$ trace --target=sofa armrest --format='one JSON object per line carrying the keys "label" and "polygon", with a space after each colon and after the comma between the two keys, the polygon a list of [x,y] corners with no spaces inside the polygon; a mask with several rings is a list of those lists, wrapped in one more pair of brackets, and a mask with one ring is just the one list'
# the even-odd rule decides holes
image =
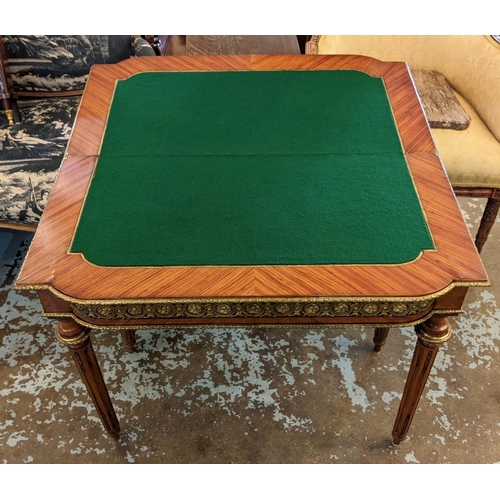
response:
{"label": "sofa armrest", "polygon": [[135,35],[132,44],[134,55],[139,56],[157,56],[153,48],[148,41],[143,38],[139,36]]}

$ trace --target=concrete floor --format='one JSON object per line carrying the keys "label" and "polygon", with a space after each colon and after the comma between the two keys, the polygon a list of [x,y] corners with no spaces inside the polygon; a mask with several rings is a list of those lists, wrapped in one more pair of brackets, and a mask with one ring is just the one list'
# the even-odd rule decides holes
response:
{"label": "concrete floor", "polygon": [[[409,463],[500,463],[500,361],[500,315],[497,304],[500,299],[500,270],[495,258],[500,247],[500,225],[497,221],[482,256],[492,284],[491,288],[470,290],[462,317],[450,319],[454,335],[439,353],[406,442],[395,448],[391,443],[391,431],[416,340],[412,328],[391,330],[387,344],[379,354],[373,353],[372,330],[320,328],[314,329],[208,328],[140,331],[137,352],[130,354],[123,349],[116,333],[96,332],[92,338],[123,430],[120,439],[107,437],[66,350],[53,338],[54,322],[39,315],[41,308],[33,293],[13,291],[12,286],[31,238],[27,233],[0,231],[0,306],[3,322],[0,333],[0,463],[317,463],[386,464]],[[461,199],[461,205],[471,231],[475,234],[484,200]]]}

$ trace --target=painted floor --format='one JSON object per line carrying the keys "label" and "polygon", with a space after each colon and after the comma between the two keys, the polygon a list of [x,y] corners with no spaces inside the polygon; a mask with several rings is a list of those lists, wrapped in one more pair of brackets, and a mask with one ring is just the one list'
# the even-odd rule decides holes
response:
{"label": "painted floor", "polygon": [[[379,354],[373,352],[371,329],[208,328],[140,331],[136,353],[125,352],[117,333],[96,332],[92,340],[123,430],[119,440],[106,436],[66,349],[54,339],[54,321],[42,317],[40,306],[33,292],[14,292],[13,285],[31,238],[27,233],[0,230],[0,306],[2,322],[0,334],[0,463],[11,463],[323,463],[367,464],[426,463],[500,463],[500,312],[500,271],[495,258],[500,247],[500,225],[498,221],[481,255],[493,286],[469,291],[462,316],[450,320],[454,335],[439,353],[406,441],[396,448],[391,443],[391,432],[416,339],[412,328],[390,330],[388,342]],[[479,221],[484,200],[460,199],[464,215],[473,235]]]}

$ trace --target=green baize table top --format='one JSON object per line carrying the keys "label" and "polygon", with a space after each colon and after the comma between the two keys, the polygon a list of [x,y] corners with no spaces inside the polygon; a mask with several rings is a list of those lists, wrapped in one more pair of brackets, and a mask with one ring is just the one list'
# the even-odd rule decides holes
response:
{"label": "green baize table top", "polygon": [[101,266],[223,266],[366,264],[399,264],[415,260],[423,250],[434,247],[403,151],[383,80],[355,70],[145,72],[117,83],[100,152],[70,251],[82,253],[89,262]]}

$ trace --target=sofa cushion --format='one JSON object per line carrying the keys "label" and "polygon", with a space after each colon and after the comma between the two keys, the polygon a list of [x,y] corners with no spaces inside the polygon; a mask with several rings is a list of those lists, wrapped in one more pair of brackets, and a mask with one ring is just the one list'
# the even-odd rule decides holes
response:
{"label": "sofa cushion", "polygon": [[33,225],[38,223],[55,180],[70,136],[80,97],[67,97],[69,98],[25,100],[18,102],[21,122],[9,127],[5,115],[0,112],[0,221]]}
{"label": "sofa cushion", "polygon": [[471,119],[469,127],[465,130],[439,129],[431,129],[438,150],[452,185],[456,187],[473,187],[500,188],[500,144],[467,100],[457,92],[455,93],[459,101]]}
{"label": "sofa cushion", "polygon": [[131,35],[7,35],[4,39],[11,74],[16,91],[59,91],[80,90],[84,88],[92,64],[115,63],[134,55]]}

